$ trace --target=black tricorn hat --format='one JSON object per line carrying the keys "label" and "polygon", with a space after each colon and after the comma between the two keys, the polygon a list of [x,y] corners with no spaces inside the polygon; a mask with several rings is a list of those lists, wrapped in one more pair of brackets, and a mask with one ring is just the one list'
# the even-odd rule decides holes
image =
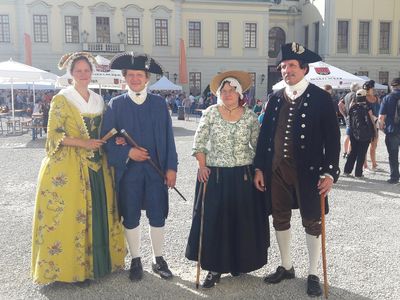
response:
{"label": "black tricorn hat", "polygon": [[164,73],[161,65],[155,60],[146,54],[138,54],[125,52],[117,55],[112,58],[109,65],[111,69],[122,70],[126,69],[127,70],[140,70],[152,73],[161,75]]}
{"label": "black tricorn hat", "polygon": [[307,49],[301,45],[295,42],[291,42],[293,43],[288,43],[281,46],[281,49],[278,55],[277,60],[277,67],[282,61],[289,60],[297,60],[304,64],[307,64],[319,61],[323,60],[322,59],[319,55],[312,51]]}

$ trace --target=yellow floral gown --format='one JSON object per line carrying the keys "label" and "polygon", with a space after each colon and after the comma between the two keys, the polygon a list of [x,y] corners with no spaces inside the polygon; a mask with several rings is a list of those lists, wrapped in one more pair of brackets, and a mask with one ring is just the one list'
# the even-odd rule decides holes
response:
{"label": "yellow floral gown", "polygon": [[108,168],[105,156],[100,152],[77,147],[62,146],[61,142],[65,136],[87,139],[91,138],[99,138],[100,124],[102,113],[95,115],[81,113],[78,108],[68,101],[64,95],[60,94],[53,98],[49,114],[48,133],[46,144],[46,156],[42,163],[38,177],[38,184],[33,222],[31,275],[35,283],[44,284],[56,281],[67,282],[74,282],[97,278],[124,266],[124,258],[126,253],[122,226],[119,220],[112,177],[112,170]]}

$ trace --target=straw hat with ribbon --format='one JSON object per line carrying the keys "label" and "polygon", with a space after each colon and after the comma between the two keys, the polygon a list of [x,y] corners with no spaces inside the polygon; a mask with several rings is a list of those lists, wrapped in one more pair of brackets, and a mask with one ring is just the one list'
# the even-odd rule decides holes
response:
{"label": "straw hat with ribbon", "polygon": [[233,78],[237,80],[241,86],[242,90],[243,93],[248,90],[251,86],[252,84],[252,80],[251,76],[248,72],[235,70],[231,70],[233,71],[228,71],[218,74],[212,78],[210,85],[210,89],[213,94],[217,96],[217,92],[220,87],[221,83],[225,80],[223,79],[232,78]]}

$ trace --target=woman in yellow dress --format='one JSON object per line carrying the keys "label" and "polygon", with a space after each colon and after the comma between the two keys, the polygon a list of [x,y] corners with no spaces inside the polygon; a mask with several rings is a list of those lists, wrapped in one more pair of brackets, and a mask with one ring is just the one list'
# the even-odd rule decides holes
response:
{"label": "woman in yellow dress", "polygon": [[50,110],[46,146],[46,156],[43,161],[39,172],[32,237],[32,265],[31,275],[35,283],[44,284],[56,281],[65,282],[86,282],[90,279],[96,279],[124,266],[125,248],[122,226],[119,221],[111,169],[107,166],[106,159],[101,147],[104,142],[99,137],[102,117],[105,106],[101,96],[88,89],[95,61],[94,57],[88,53],[80,52],[64,56],[59,63],[59,68],[68,67],[74,81],[74,85],[62,90],[52,99]]}

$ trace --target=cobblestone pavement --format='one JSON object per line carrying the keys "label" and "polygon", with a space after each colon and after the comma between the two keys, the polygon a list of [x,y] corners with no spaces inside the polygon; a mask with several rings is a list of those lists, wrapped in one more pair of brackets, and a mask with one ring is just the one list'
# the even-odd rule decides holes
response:
{"label": "cobblestone pavement", "polygon": [[[285,281],[277,285],[265,285],[262,280],[265,275],[275,270],[280,261],[275,236],[272,230],[268,264],[260,270],[239,277],[223,276],[220,284],[211,290],[195,289],[196,265],[183,257],[190,225],[196,169],[195,159],[190,156],[191,145],[198,120],[179,121],[174,117],[173,123],[180,163],[176,187],[189,199],[187,203],[183,202],[175,192],[170,192],[170,215],[167,221],[165,257],[175,275],[172,281],[164,281],[151,272],[151,252],[146,217],[142,218],[143,227],[142,256],[145,272],[144,279],[139,283],[130,283],[127,271],[120,271],[98,281],[85,288],[60,283],[43,286],[33,285],[29,277],[30,265],[31,227],[37,174],[44,154],[44,138],[33,141],[28,134],[20,136],[0,136],[0,180],[2,187],[0,198],[0,267],[0,299],[195,299],[199,298],[222,299],[308,299],[305,292],[308,258],[305,243],[305,235],[302,229],[298,212],[293,213],[293,234],[292,249],[294,265],[296,269],[296,279]],[[383,133],[381,134],[378,149],[378,161],[381,171],[365,174],[366,179],[340,178],[331,194],[331,210],[327,218],[327,252],[329,288],[329,299],[400,299],[400,229],[400,195],[400,185],[390,185],[385,182],[388,177],[388,165]],[[341,157],[341,169],[344,162]],[[200,276],[205,276],[205,270]]]}

